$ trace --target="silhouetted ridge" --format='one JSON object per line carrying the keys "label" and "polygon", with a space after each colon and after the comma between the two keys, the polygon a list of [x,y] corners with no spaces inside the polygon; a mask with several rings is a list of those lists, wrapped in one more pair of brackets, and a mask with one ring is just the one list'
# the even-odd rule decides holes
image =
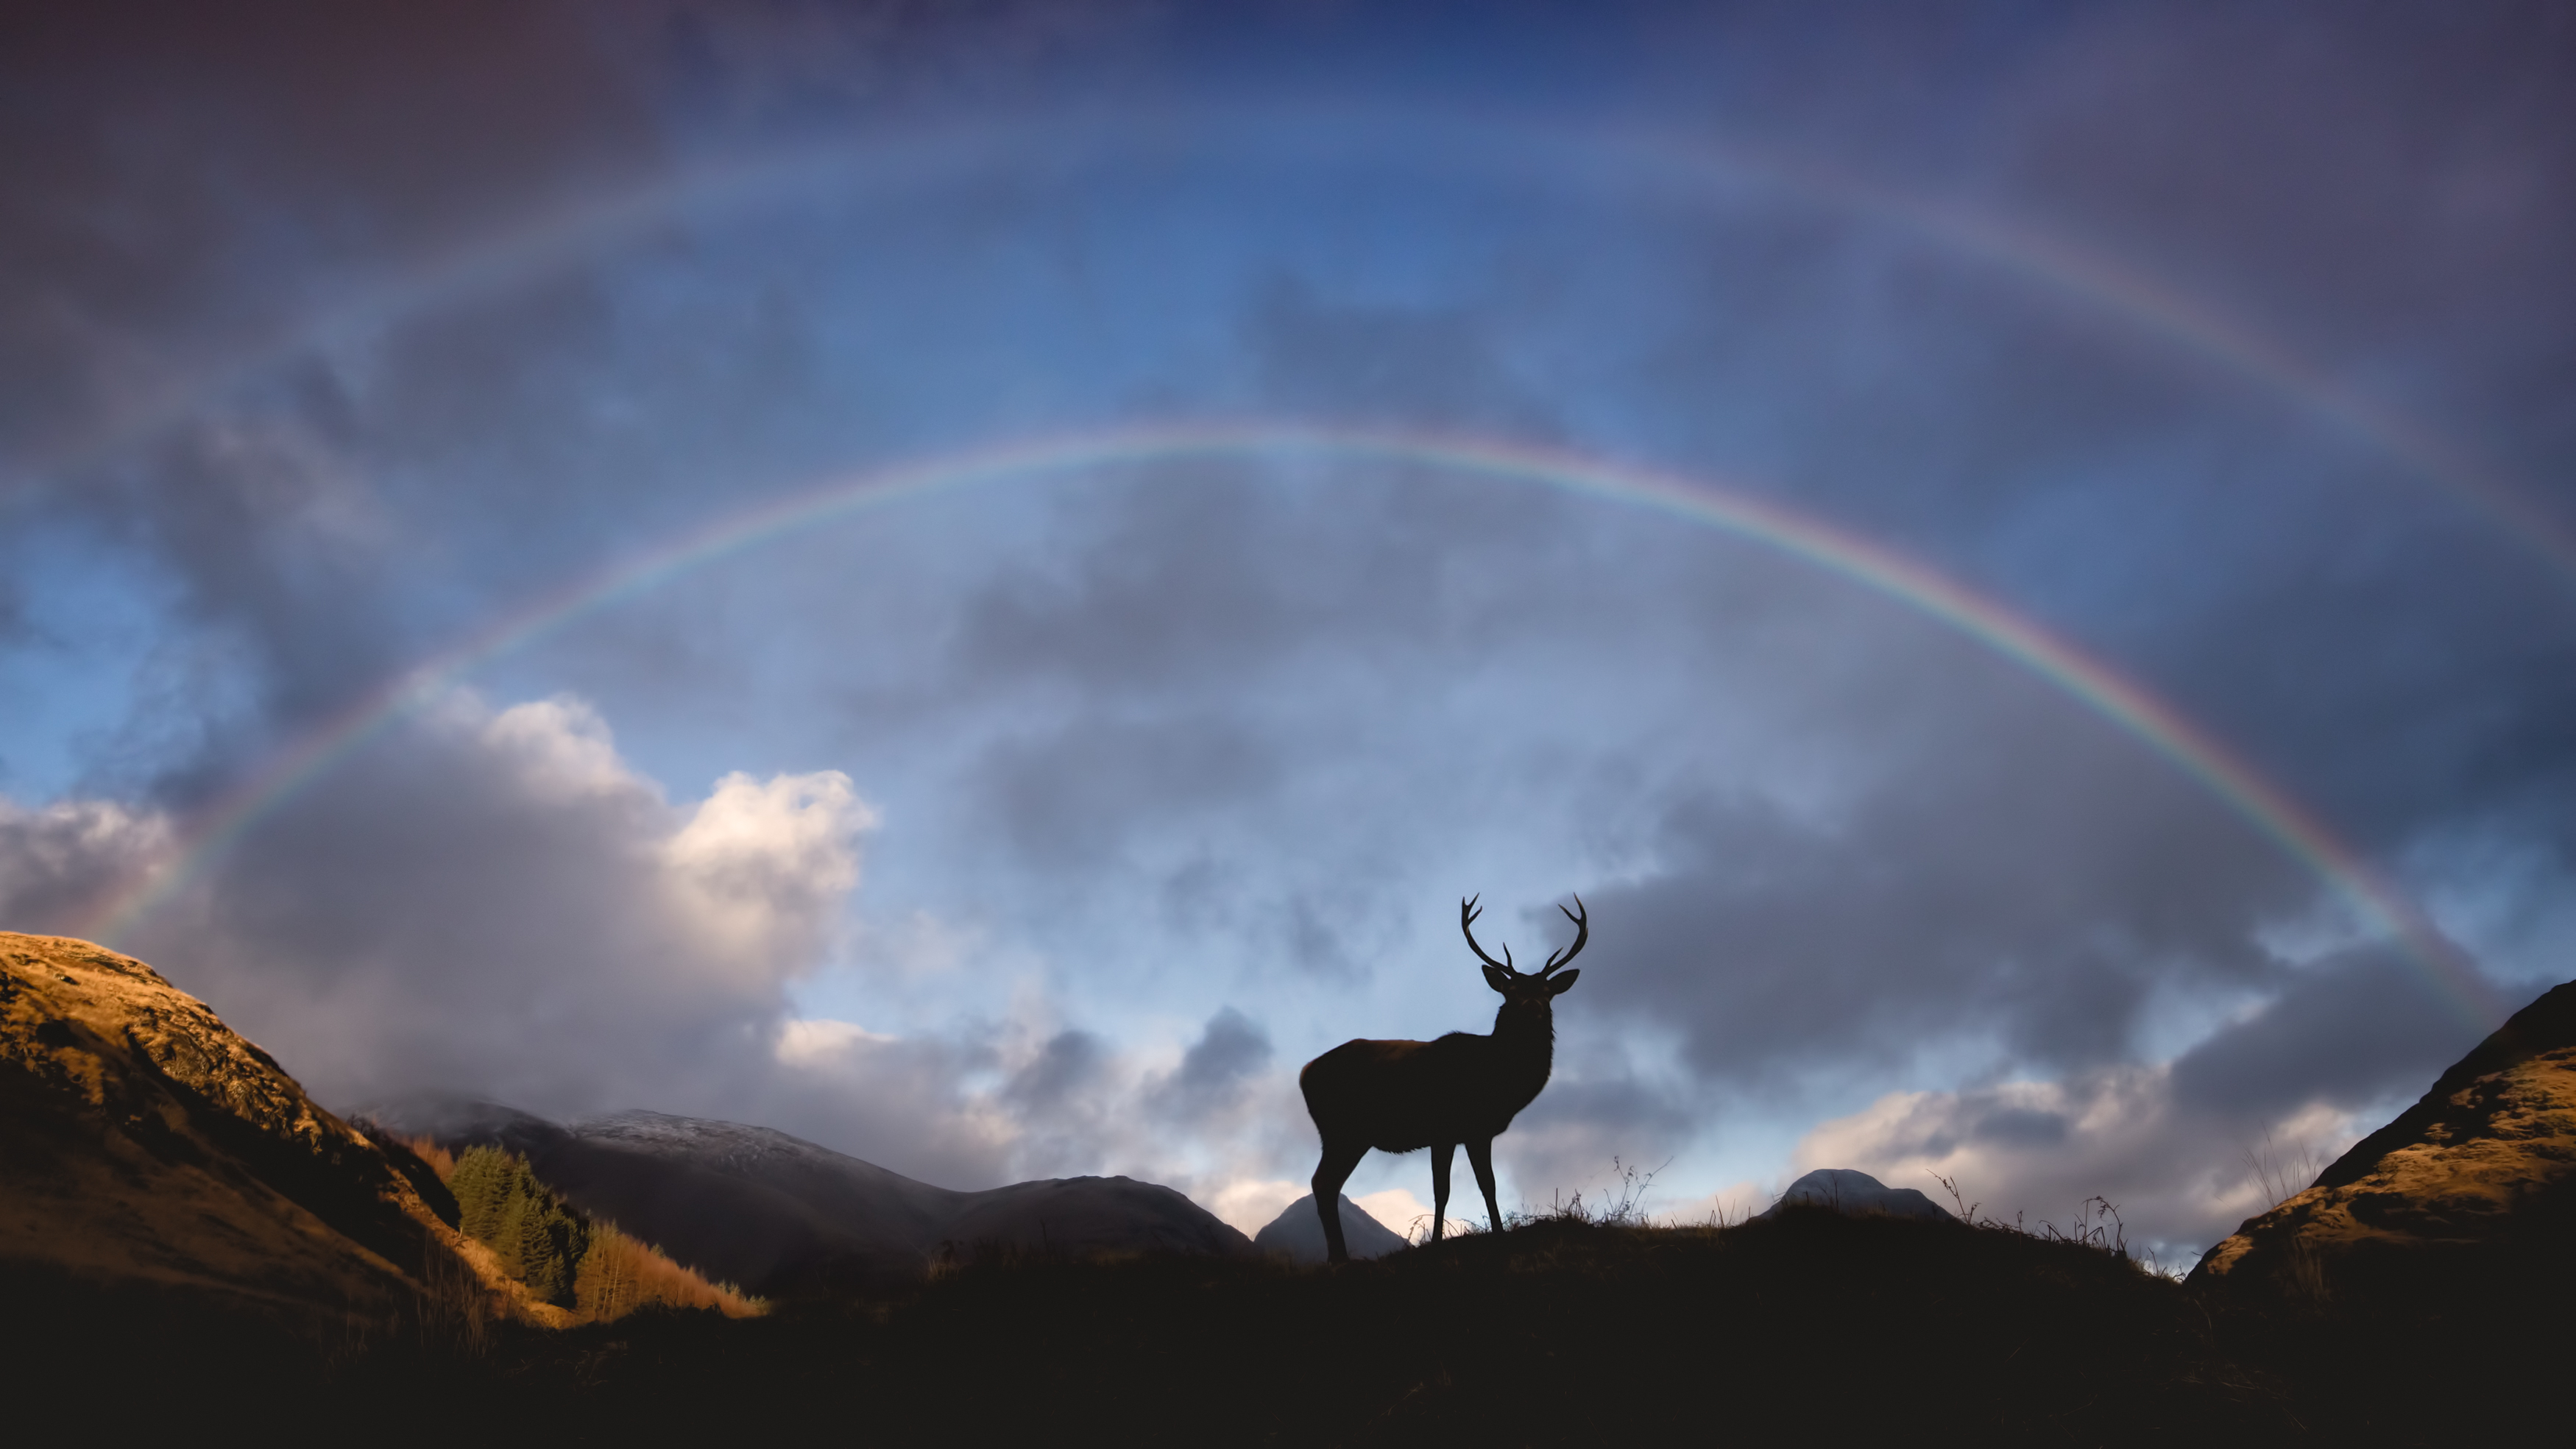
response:
{"label": "silhouetted ridge", "polygon": [[2364,1177],[2392,1150],[2422,1140],[2427,1129],[2450,1110],[2450,1100],[2480,1078],[2509,1070],[2547,1052],[2576,1044],[2576,980],[2556,986],[2517,1012],[2444,1073],[2418,1102],[2387,1124],[2362,1139],[2320,1174],[2313,1186],[2341,1188]]}
{"label": "silhouetted ridge", "polygon": [[524,1156],[539,1177],[585,1213],[613,1221],[701,1273],[770,1297],[816,1292],[832,1285],[912,1280],[945,1254],[999,1248],[1076,1253],[1170,1251],[1249,1255],[1250,1241],[1171,1188],[1119,1178],[1050,1179],[974,1193],[940,1188],[770,1128],[635,1110],[562,1126],[503,1105],[470,1098],[419,1097],[371,1108],[367,1114],[397,1132],[425,1136],[452,1150],[488,1143]]}

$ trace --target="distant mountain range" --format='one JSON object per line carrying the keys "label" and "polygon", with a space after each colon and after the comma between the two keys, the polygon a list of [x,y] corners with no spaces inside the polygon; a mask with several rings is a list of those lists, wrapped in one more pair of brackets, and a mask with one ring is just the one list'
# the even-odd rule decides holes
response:
{"label": "distant mountain range", "polygon": [[479,1098],[423,1095],[374,1104],[353,1115],[401,1136],[426,1138],[451,1151],[492,1144],[526,1157],[537,1175],[587,1214],[607,1219],[706,1275],[772,1298],[917,1277],[943,1257],[1013,1250],[1076,1254],[1171,1251],[1254,1257],[1253,1242],[1172,1188],[1121,1177],[1036,1180],[975,1193],[942,1189],[768,1128],[635,1110],[565,1125]]}

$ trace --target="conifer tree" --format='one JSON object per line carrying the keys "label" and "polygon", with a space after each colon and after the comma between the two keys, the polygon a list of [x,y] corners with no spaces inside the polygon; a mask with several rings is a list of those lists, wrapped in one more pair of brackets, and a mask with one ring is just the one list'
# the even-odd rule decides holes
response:
{"label": "conifer tree", "polygon": [[588,1223],[547,1187],[523,1158],[486,1145],[469,1150],[459,1161],[448,1183],[460,1207],[460,1229],[492,1249],[501,1271],[525,1283],[537,1299],[568,1306],[576,1301],[578,1268],[590,1247],[591,1233]]}
{"label": "conifer tree", "polygon": [[507,1203],[514,1160],[496,1148],[481,1145],[466,1152],[459,1160],[448,1185],[459,1203],[461,1232],[488,1244],[493,1243],[500,1227],[500,1220]]}

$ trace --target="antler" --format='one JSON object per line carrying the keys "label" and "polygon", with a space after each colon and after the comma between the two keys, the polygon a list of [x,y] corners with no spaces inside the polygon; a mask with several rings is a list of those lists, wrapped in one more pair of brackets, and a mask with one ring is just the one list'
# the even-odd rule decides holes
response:
{"label": "antler", "polygon": [[1577,937],[1561,954],[1552,954],[1537,976],[1543,979],[1572,960],[1584,947],[1588,939],[1588,913],[1578,914],[1583,908],[1578,894],[1575,896],[1576,910],[1570,912],[1560,905],[1560,910],[1579,927]]}
{"label": "antler", "polygon": [[1483,950],[1472,935],[1472,923],[1481,913],[1476,904],[1480,895],[1462,900],[1461,915],[1461,928],[1471,949],[1486,965],[1501,969],[1515,976],[1520,975],[1511,963],[1509,947],[1505,945],[1505,959],[1498,962]]}

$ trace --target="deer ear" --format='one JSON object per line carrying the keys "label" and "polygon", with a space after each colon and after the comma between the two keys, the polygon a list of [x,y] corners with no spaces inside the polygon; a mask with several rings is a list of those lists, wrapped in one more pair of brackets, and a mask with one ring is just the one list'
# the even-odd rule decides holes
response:
{"label": "deer ear", "polygon": [[1576,970],[1569,970],[1549,980],[1550,996],[1561,994],[1571,987],[1579,976],[1580,972]]}
{"label": "deer ear", "polygon": [[1499,993],[1509,995],[1511,976],[1501,968],[1489,964],[1482,967],[1485,978],[1490,986]]}

